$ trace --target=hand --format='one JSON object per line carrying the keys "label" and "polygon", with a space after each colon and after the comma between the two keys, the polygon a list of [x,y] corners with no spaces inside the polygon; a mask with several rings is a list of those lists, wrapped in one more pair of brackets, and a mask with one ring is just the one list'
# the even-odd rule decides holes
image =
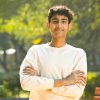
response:
{"label": "hand", "polygon": [[24,70],[23,68],[23,73],[26,75],[31,75],[32,76],[37,75],[37,69],[36,71],[33,67],[27,66],[27,68],[26,66]]}
{"label": "hand", "polygon": [[80,71],[81,70],[77,70],[73,72],[67,77],[65,77],[67,78],[63,80],[66,82],[69,81],[70,84],[77,84],[77,83],[82,85],[85,86],[86,84],[86,78],[84,72]]}

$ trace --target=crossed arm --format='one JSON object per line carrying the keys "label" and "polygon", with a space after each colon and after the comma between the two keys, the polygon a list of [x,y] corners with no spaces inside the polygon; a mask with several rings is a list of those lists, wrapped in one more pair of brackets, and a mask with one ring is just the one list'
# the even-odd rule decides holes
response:
{"label": "crossed arm", "polygon": [[[54,82],[54,88],[57,87],[65,86],[77,84],[77,83],[82,85],[85,86],[86,84],[86,78],[84,72],[80,71],[81,70],[77,70],[73,72],[68,76],[64,79],[56,80]],[[37,71],[33,68],[31,66],[27,66],[24,70],[23,68],[23,73],[27,75],[33,76],[37,75],[35,76],[38,76]]]}
{"label": "crossed arm", "polygon": [[21,87],[25,90],[29,91],[40,90],[50,90],[51,88],[52,93],[56,93],[56,94],[68,97],[74,98],[78,98],[78,99],[82,96],[86,83],[87,67],[86,55],[84,51],[82,50],[79,51],[77,57],[76,62],[76,66],[74,67],[74,71],[68,76],[65,77],[65,79],[55,80],[54,79],[41,76],[39,76],[37,72],[38,68],[36,66],[36,62],[35,62],[36,60],[34,54],[33,49],[30,49],[25,58],[22,64],[21,63],[20,73],[20,77]]}

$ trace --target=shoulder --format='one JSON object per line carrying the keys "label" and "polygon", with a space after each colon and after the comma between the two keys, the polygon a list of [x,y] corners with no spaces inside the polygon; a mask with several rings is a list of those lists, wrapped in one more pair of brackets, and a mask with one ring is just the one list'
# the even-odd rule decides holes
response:
{"label": "shoulder", "polygon": [[77,53],[79,55],[86,55],[86,53],[84,49],[76,47],[73,46],[68,44],[69,49],[73,52]]}
{"label": "shoulder", "polygon": [[43,44],[39,44],[37,45],[33,45],[29,48],[28,52],[36,52],[38,49],[39,51],[39,49],[42,45]]}

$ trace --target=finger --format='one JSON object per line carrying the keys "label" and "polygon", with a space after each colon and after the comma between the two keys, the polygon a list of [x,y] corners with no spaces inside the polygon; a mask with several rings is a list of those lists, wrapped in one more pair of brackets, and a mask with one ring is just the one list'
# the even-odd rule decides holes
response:
{"label": "finger", "polygon": [[29,75],[34,76],[34,74],[30,73],[24,73],[25,75]]}
{"label": "finger", "polygon": [[32,73],[33,75],[37,75],[37,71],[35,70],[24,70],[23,73]]}
{"label": "finger", "polygon": [[29,75],[36,75],[36,73],[34,72],[24,72],[25,76],[26,74]]}
{"label": "finger", "polygon": [[27,69],[22,70],[24,71],[35,71],[35,70],[27,68]]}
{"label": "finger", "polygon": [[76,73],[80,73],[85,74],[84,72],[80,70],[76,70]]}
{"label": "finger", "polygon": [[22,72],[24,73],[30,73],[32,71],[26,70],[24,71]]}
{"label": "finger", "polygon": [[85,76],[78,76],[78,79],[82,79],[87,80]]}
{"label": "finger", "polygon": [[28,69],[32,69],[35,70],[31,67],[27,67],[22,70]]}
{"label": "finger", "polygon": [[82,86],[86,86],[86,82],[84,82],[81,80],[80,79],[77,83],[81,84]]}
{"label": "finger", "polygon": [[85,76],[81,74],[77,77],[82,78],[85,80],[87,80],[86,76]]}
{"label": "finger", "polygon": [[82,71],[79,71],[79,73],[84,74],[86,74]]}
{"label": "finger", "polygon": [[78,81],[83,82],[81,83],[86,85],[86,81],[80,80]]}
{"label": "finger", "polygon": [[26,70],[33,71],[37,71],[31,68],[26,68],[24,69],[22,70],[24,71],[28,71]]}
{"label": "finger", "polygon": [[87,84],[81,80],[77,80],[79,81],[76,83],[83,85],[81,86],[85,86]]}
{"label": "finger", "polygon": [[36,73],[36,71],[30,70],[25,70],[22,72],[27,73]]}
{"label": "finger", "polygon": [[23,70],[23,72],[32,72],[32,71],[28,69],[24,69],[26,70]]}
{"label": "finger", "polygon": [[78,77],[82,77],[86,78],[85,74],[81,73],[77,73],[76,77],[77,76]]}
{"label": "finger", "polygon": [[82,77],[81,77],[77,80],[79,81],[80,80],[84,83],[86,84],[87,80],[86,82],[86,78]]}

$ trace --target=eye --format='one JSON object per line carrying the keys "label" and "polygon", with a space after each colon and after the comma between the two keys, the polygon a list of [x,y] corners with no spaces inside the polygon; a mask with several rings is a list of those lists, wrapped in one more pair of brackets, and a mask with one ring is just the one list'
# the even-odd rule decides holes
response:
{"label": "eye", "polygon": [[54,24],[58,24],[58,22],[59,21],[55,20],[50,21]]}
{"label": "eye", "polygon": [[67,24],[68,23],[67,20],[63,20],[62,23],[63,24]]}

